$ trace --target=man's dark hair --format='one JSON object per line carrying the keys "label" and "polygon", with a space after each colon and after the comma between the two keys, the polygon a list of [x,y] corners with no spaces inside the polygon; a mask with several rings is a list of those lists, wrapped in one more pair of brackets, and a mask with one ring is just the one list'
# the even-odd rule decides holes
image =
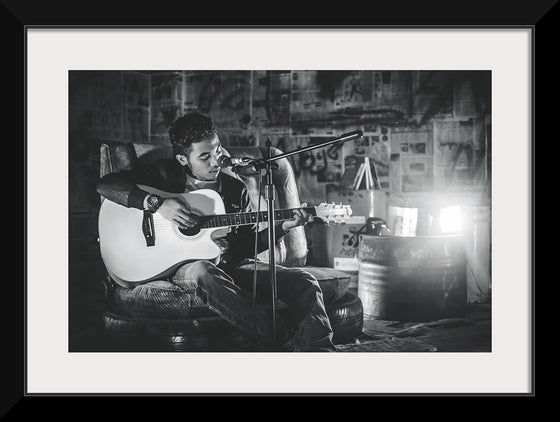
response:
{"label": "man's dark hair", "polygon": [[196,111],[180,117],[175,120],[169,129],[169,135],[174,154],[178,154],[187,155],[190,150],[191,144],[211,139],[217,134],[217,128],[210,117]]}

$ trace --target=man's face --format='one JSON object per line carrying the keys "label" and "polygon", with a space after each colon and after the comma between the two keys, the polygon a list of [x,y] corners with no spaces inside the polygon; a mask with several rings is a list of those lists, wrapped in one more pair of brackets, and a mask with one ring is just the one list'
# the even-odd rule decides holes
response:
{"label": "man's face", "polygon": [[[200,180],[215,180],[217,177],[220,171],[217,160],[222,154],[221,144],[218,136],[216,135],[211,139],[191,144],[191,149],[186,158],[186,163],[189,167],[194,177]],[[183,161],[180,159],[181,164],[185,165]]]}

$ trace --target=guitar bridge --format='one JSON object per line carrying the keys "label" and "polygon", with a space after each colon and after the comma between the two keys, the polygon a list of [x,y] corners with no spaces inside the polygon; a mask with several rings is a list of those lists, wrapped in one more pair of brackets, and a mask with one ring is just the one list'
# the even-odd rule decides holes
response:
{"label": "guitar bridge", "polygon": [[153,214],[148,211],[143,211],[142,231],[144,235],[146,242],[147,247],[155,246],[155,234],[153,218]]}

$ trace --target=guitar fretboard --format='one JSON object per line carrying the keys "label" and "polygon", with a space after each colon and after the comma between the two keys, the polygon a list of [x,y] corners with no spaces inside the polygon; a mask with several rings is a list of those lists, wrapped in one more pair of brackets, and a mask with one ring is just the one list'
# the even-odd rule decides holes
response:
{"label": "guitar fretboard", "polygon": [[[268,222],[268,211],[262,211],[259,213],[255,212],[241,213],[231,213],[218,215],[204,216],[201,217],[202,221],[200,227],[203,228],[212,228],[233,226],[253,224],[260,222]],[[293,218],[293,213],[295,209],[288,209],[284,210],[274,210],[274,220],[279,221],[288,220]],[[295,208],[298,209],[303,209],[312,215],[316,215],[315,207],[306,207],[304,208]]]}

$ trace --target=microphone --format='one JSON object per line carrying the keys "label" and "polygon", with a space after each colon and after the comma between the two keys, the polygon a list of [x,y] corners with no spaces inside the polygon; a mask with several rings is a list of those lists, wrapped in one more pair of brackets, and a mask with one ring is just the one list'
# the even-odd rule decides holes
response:
{"label": "microphone", "polygon": [[250,164],[254,160],[250,158],[246,157],[230,157],[223,155],[218,158],[217,163],[218,161],[218,166],[222,168],[229,167],[242,166],[246,166]]}

